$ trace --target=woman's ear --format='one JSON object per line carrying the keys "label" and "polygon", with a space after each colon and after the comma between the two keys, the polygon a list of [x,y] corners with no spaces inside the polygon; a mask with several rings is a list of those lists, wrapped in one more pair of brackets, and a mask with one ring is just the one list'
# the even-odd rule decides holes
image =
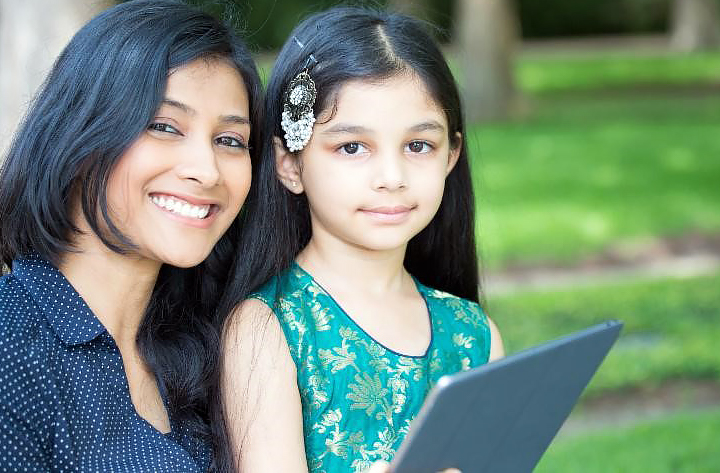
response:
{"label": "woman's ear", "polygon": [[276,163],[276,172],[279,179],[288,190],[295,194],[300,194],[304,191],[300,177],[300,165],[298,157],[287,150],[282,141],[279,137],[275,136],[273,139]]}
{"label": "woman's ear", "polygon": [[446,169],[446,177],[450,173],[458,161],[462,147],[462,140],[463,138],[461,132],[456,132],[453,140],[451,140],[448,159],[448,163]]}

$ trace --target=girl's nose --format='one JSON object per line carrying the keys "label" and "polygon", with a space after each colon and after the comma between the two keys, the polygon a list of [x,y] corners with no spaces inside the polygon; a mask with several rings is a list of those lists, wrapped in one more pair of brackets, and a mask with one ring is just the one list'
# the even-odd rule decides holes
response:
{"label": "girl's nose", "polygon": [[403,159],[403,156],[398,153],[385,153],[377,157],[373,186],[376,190],[395,191],[404,189],[407,185]]}

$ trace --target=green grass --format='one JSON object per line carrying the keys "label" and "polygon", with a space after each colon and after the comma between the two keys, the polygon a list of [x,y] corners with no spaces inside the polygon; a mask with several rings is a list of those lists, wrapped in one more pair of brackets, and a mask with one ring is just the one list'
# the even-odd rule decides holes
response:
{"label": "green grass", "polygon": [[570,439],[559,439],[552,444],[534,472],[539,473],[551,472],[556,473],[606,473],[611,472],[634,473],[716,473],[720,464],[720,448],[718,448],[718,432],[720,432],[720,408],[709,411],[684,413],[628,429],[611,429]]}
{"label": "green grass", "polygon": [[525,55],[520,57],[516,64],[516,76],[520,88],[530,94],[560,92],[565,92],[569,90],[591,90],[623,87],[697,84],[720,84],[720,52],[685,54],[650,54],[642,55],[631,51],[600,55],[595,54],[535,55]]}
{"label": "green grass", "polygon": [[608,319],[619,319],[625,322],[623,333],[585,392],[587,396],[595,396],[604,392],[659,384],[666,380],[681,378],[720,380],[720,352],[717,345],[720,335],[720,273],[714,275],[687,279],[648,281],[589,288],[547,292],[530,292],[491,297],[488,302],[489,312],[501,330],[507,352],[513,352]]}
{"label": "green grass", "polygon": [[531,112],[525,119],[511,123],[470,127],[468,141],[474,176],[478,220],[477,231],[479,244],[489,266],[494,268],[517,264],[565,264],[594,255],[615,243],[681,235],[690,232],[720,232],[720,94],[685,91],[681,93],[621,93],[573,94],[531,99]]}

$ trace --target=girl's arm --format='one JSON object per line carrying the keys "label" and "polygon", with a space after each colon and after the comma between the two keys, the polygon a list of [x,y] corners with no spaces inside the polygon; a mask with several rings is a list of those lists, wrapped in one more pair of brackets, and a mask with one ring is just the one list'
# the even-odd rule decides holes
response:
{"label": "girl's arm", "polygon": [[495,323],[488,316],[487,318],[491,335],[491,343],[490,348],[489,361],[493,361],[503,357],[505,354],[504,348],[501,336],[499,331]]}
{"label": "girl's arm", "polygon": [[222,392],[228,432],[235,465],[238,470],[256,473],[271,472],[304,473],[308,471],[304,448],[301,400],[296,382],[296,370],[280,325],[272,311],[267,305],[257,299],[248,299],[239,306],[228,321],[224,334]]}
{"label": "girl's arm", "polygon": [[[229,319],[224,336],[222,393],[229,437],[236,468],[240,471],[259,473],[269,472],[298,473],[308,472],[304,448],[301,400],[296,382],[296,369],[280,325],[269,307],[259,300],[249,299],[242,303]],[[365,473],[390,473],[389,466],[386,462],[377,462]],[[446,470],[447,473],[458,470]]]}

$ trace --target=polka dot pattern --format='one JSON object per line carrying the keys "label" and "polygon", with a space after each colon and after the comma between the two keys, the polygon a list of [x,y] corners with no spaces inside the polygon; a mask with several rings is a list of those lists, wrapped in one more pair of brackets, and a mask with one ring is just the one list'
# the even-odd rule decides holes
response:
{"label": "polka dot pattern", "polygon": [[171,432],[163,435],[138,415],[132,403],[120,353],[113,339],[58,269],[36,255],[14,261],[11,273],[0,278],[0,471],[27,472],[194,472],[207,470],[209,462],[209,446],[195,438],[176,419],[171,419]]}

